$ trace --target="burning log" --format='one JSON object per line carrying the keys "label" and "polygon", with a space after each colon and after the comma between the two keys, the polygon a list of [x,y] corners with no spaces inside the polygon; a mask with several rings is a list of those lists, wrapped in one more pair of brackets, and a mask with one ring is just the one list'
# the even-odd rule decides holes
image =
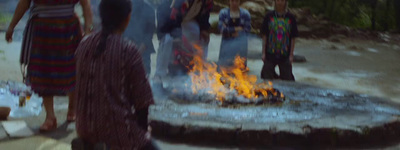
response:
{"label": "burning log", "polygon": [[[190,92],[180,92],[176,91],[174,92],[170,95],[170,99],[172,99],[176,101],[180,101],[182,103],[197,103],[197,102],[214,104],[219,105],[223,107],[239,106],[254,105],[268,105],[281,104],[285,101],[285,97],[281,94],[281,92],[275,89],[272,90],[274,91],[268,91],[268,96],[264,97],[261,93],[256,93],[260,96],[257,98],[249,99],[244,97],[243,95],[237,95],[237,93],[233,91],[227,94],[225,98],[221,100],[217,99],[217,97],[218,96],[207,93],[202,92],[195,94],[194,94]],[[276,94],[273,93],[275,92]]]}

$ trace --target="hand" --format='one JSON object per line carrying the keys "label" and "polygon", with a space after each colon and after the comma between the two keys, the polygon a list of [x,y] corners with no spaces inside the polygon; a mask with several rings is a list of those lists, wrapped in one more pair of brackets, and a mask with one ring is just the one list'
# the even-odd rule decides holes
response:
{"label": "hand", "polygon": [[241,27],[235,27],[235,31],[242,31],[244,29]]}
{"label": "hand", "polygon": [[8,28],[7,32],[6,33],[5,38],[8,43],[11,43],[13,38],[11,37],[13,37],[14,29],[12,28]]}
{"label": "hand", "polygon": [[180,38],[174,38],[173,41],[173,43],[181,43],[182,41],[182,39]]}
{"label": "hand", "polygon": [[232,37],[237,37],[239,35],[238,32],[234,32],[236,33],[232,33]]}
{"label": "hand", "polygon": [[151,126],[148,126],[148,129],[145,135],[145,138],[149,140],[151,139],[151,134],[152,130]]}
{"label": "hand", "polygon": [[91,25],[85,25],[84,28],[84,36],[90,34],[92,31],[93,30],[93,26]]}
{"label": "hand", "polygon": [[207,30],[203,30],[203,32],[202,30],[200,34],[202,35],[200,35],[201,37],[200,36],[201,40],[202,40],[206,43],[209,43],[210,39],[210,36],[208,31]]}

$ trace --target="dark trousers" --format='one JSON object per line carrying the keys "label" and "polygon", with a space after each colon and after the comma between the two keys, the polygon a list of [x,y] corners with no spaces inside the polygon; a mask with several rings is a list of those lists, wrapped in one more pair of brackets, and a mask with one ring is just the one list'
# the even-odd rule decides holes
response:
{"label": "dark trousers", "polygon": [[[268,80],[274,79],[278,79],[291,81],[295,81],[294,74],[293,76],[292,69],[292,65],[289,59],[275,60],[267,59],[264,63],[261,73],[261,78],[264,79],[270,79]],[[280,75],[278,76],[275,71],[275,68],[278,64]]]}

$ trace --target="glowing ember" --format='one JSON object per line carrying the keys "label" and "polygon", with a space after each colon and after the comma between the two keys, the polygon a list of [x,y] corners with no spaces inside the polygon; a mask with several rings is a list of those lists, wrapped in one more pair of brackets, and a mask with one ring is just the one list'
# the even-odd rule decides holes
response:
{"label": "glowing ember", "polygon": [[231,67],[223,68],[219,68],[221,72],[218,72],[218,66],[214,63],[204,62],[202,58],[203,53],[201,47],[197,45],[193,45],[197,52],[194,56],[193,60],[190,63],[190,69],[189,74],[192,83],[191,87],[194,94],[196,94],[200,92],[204,92],[213,95],[215,95],[216,99],[222,102],[227,98],[228,93],[235,93],[237,97],[243,96],[243,97],[253,101],[259,98],[266,98],[269,96],[284,98],[284,94],[280,93],[273,89],[272,82],[264,83],[257,83],[257,77],[254,75],[247,75],[248,69],[245,65],[245,59],[238,56],[234,59],[234,65]]}

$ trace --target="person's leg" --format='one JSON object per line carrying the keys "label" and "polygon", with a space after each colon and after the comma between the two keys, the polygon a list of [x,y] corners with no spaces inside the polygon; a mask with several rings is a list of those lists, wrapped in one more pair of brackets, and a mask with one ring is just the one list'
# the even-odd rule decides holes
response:
{"label": "person's leg", "polygon": [[248,58],[247,60],[248,52],[248,39],[246,35],[244,35],[238,38],[239,41],[237,42],[241,44],[239,45],[238,46],[238,50],[239,48],[238,55],[241,57],[245,59],[246,59],[245,62],[245,66],[247,66],[247,62]]}
{"label": "person's leg", "polygon": [[203,51],[203,58],[206,62],[207,61],[208,53],[208,45],[209,43],[204,42],[202,43]]}
{"label": "person's leg", "polygon": [[53,130],[57,128],[57,124],[56,117],[54,111],[54,97],[52,96],[43,96],[43,103],[46,113],[46,118],[44,122],[40,128],[40,131],[49,131]]}
{"label": "person's leg", "polygon": [[147,52],[142,53],[142,58],[144,66],[144,67],[147,77],[150,75],[151,71],[151,53],[146,51]]}
{"label": "person's leg", "polygon": [[292,69],[292,65],[289,59],[287,60],[286,60],[278,64],[279,66],[280,75],[280,79],[285,80],[291,81],[295,81],[294,74],[293,76]]}
{"label": "person's leg", "polygon": [[160,78],[167,75],[168,71],[168,65],[170,64],[172,57],[172,48],[173,44],[172,37],[168,34],[163,38],[162,38],[160,42],[160,46],[157,52],[157,58],[156,65],[155,78]]}
{"label": "person's leg", "polygon": [[218,65],[222,66],[223,67],[230,67],[234,65],[234,61],[236,56],[238,55],[242,57],[247,57],[240,51],[245,50],[242,44],[246,44],[237,39],[227,38],[223,38],[221,42],[220,54],[219,55]]}
{"label": "person's leg", "polygon": [[73,91],[68,94],[69,102],[68,108],[67,119],[68,122],[72,122],[75,121],[76,115],[76,111],[75,113],[76,109],[75,110],[76,106],[76,102],[75,91]]}
{"label": "person's leg", "polygon": [[274,79],[276,75],[275,70],[275,68],[276,64],[272,62],[268,61],[264,61],[264,63],[261,73],[261,78],[264,79],[270,80]]}
{"label": "person's leg", "polygon": [[223,67],[230,66],[234,63],[232,63],[233,58],[227,55],[231,54],[228,52],[231,52],[231,45],[230,47],[231,42],[228,39],[222,38],[220,49],[218,61],[217,62],[218,66]]}

